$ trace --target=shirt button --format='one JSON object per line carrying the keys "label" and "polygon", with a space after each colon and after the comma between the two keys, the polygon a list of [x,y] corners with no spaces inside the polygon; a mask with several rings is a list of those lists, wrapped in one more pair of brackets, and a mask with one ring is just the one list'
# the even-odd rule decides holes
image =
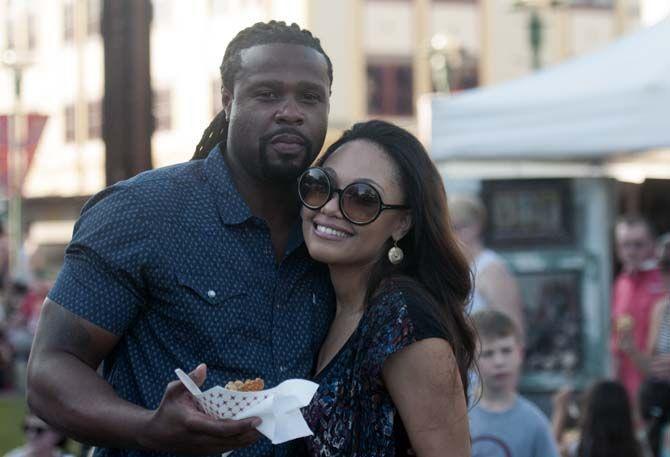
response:
{"label": "shirt button", "polygon": [[208,297],[210,298],[214,298],[216,296],[216,292],[213,290],[209,290],[207,293]]}

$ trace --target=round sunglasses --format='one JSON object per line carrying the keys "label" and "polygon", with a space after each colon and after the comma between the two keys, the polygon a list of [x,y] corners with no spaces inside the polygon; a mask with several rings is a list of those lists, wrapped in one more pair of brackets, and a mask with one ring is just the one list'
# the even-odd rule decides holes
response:
{"label": "round sunglasses", "polygon": [[328,173],[320,167],[310,167],[300,177],[298,181],[298,195],[303,205],[312,210],[318,210],[325,206],[332,198],[334,193],[338,194],[339,209],[344,218],[355,225],[366,225],[375,221],[384,210],[391,209],[410,209],[405,205],[393,205],[385,204],[376,188],[365,182],[354,182],[341,189],[335,188]]}

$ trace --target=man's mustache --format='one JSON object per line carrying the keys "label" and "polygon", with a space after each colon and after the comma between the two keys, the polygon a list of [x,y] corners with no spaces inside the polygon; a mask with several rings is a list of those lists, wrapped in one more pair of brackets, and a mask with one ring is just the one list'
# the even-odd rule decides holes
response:
{"label": "man's mustache", "polygon": [[267,134],[261,136],[259,142],[264,146],[270,142],[273,137],[284,134],[289,135],[293,135],[298,137],[302,140],[305,147],[308,151],[312,151],[312,142],[301,132],[296,129],[289,127],[283,127]]}

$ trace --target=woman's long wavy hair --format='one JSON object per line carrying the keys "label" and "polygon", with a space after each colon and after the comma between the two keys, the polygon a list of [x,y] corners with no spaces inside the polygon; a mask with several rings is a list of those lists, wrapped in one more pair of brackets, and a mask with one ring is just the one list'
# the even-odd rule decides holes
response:
{"label": "woman's long wavy hair", "polygon": [[[418,300],[443,327],[454,352],[467,401],[468,372],[473,362],[475,347],[475,336],[464,309],[472,290],[472,276],[468,263],[457,242],[450,223],[446,195],[441,176],[421,143],[412,134],[401,128],[385,121],[373,120],[356,124],[326,150],[317,160],[317,165],[321,165],[344,144],[356,140],[368,141],[380,147],[394,163],[405,197],[405,204],[409,206],[413,223],[411,229],[398,243],[405,255],[404,260],[398,265],[392,265],[384,254],[373,266],[368,286],[366,301],[382,290],[386,284],[392,284],[423,299]],[[393,245],[390,238],[385,246],[386,251]]]}
{"label": "woman's long wavy hair", "polygon": [[582,457],[640,457],[641,453],[639,445],[635,436],[631,410],[629,399],[626,391],[620,383],[613,381],[601,381],[596,383],[587,391],[583,405],[583,414],[580,421],[580,439],[577,456]]}

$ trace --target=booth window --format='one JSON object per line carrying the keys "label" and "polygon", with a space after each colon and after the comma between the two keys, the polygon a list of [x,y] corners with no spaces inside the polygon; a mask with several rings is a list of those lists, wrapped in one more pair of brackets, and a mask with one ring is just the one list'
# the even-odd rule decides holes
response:
{"label": "booth window", "polygon": [[367,63],[367,99],[368,113],[372,115],[401,116],[411,116],[413,112],[413,79],[411,61],[401,63]]}
{"label": "booth window", "polygon": [[580,298],[581,282],[581,272],[577,270],[553,270],[518,274],[517,278],[523,295],[524,315],[527,323],[533,323],[526,326],[525,369],[526,373],[541,372],[556,372],[572,377],[584,368],[584,337],[582,327],[582,303]]}
{"label": "booth window", "polygon": [[544,246],[569,246],[575,243],[573,222],[572,193],[568,179],[521,179],[519,180],[494,180],[482,182],[482,198],[489,214],[487,224],[486,239],[489,246],[501,249]]}

